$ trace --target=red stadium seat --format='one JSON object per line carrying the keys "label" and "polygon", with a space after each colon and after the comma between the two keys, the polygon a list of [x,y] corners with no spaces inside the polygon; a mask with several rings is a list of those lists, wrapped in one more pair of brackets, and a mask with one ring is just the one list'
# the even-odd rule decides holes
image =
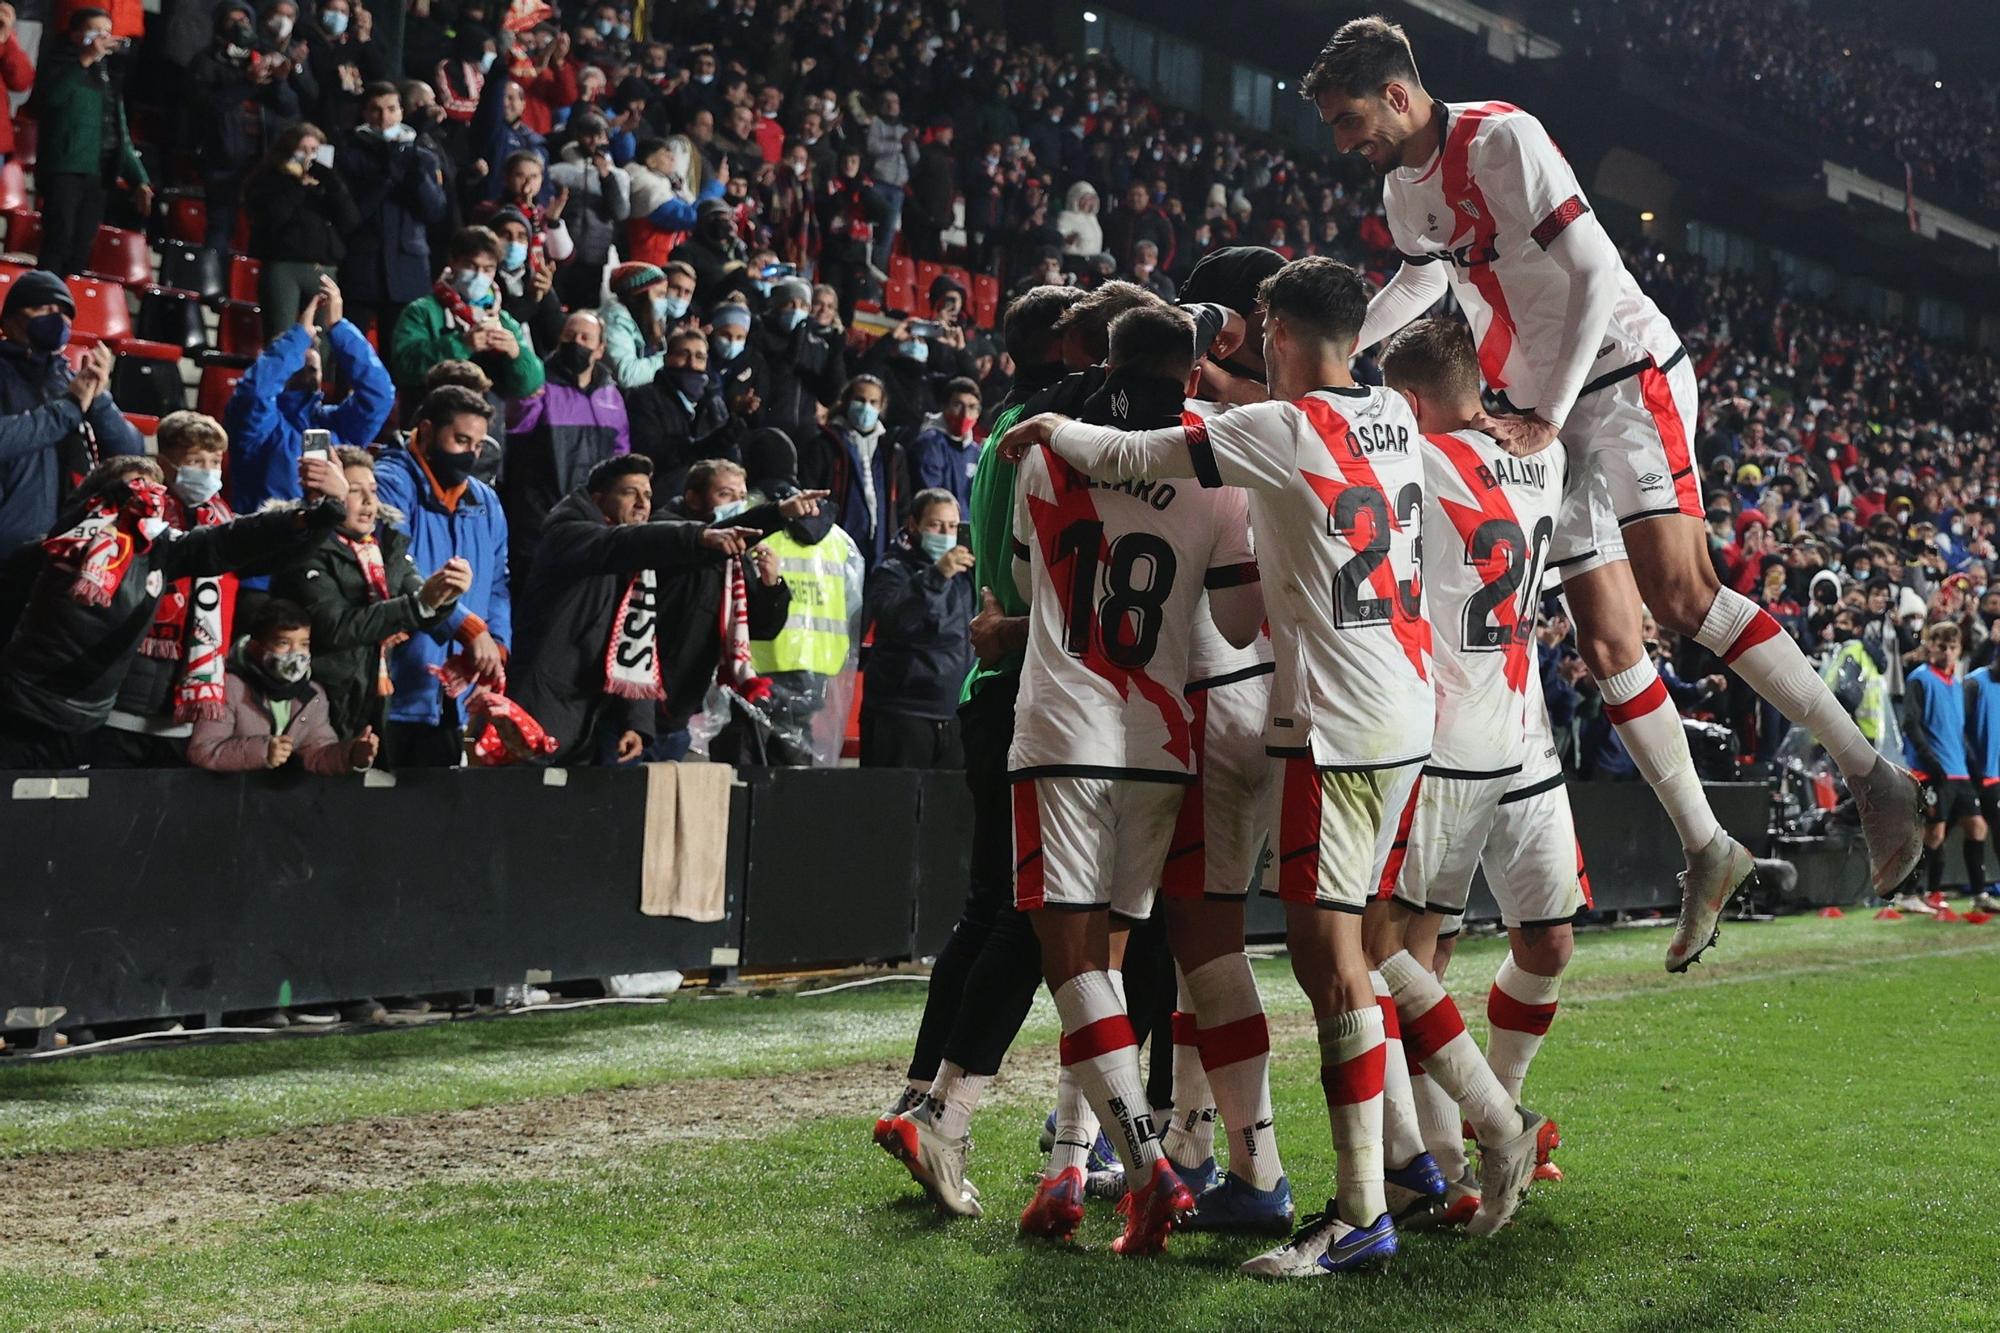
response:
{"label": "red stadium seat", "polygon": [[93,243],[89,261],[89,273],[128,286],[150,286],[154,280],[153,265],[146,236],[140,232],[101,225]]}
{"label": "red stadium seat", "polygon": [[41,247],[41,221],[39,213],[24,208],[5,211],[7,221],[5,245],[8,252],[30,255],[38,255]]}
{"label": "red stadium seat", "polygon": [[903,255],[893,255],[888,264],[887,275],[890,283],[907,282],[914,286],[915,280],[915,265],[911,259]]}
{"label": "red stadium seat", "polygon": [[998,327],[1001,290],[998,279],[988,274],[975,274],[972,278],[971,294],[973,323],[979,329],[993,329]]}
{"label": "red stadium seat", "polygon": [[228,280],[230,300],[255,303],[259,298],[258,288],[261,271],[261,263],[242,254],[231,254]]}
{"label": "red stadium seat", "polygon": [[132,317],[123,288],[114,283],[95,279],[86,278],[71,281],[70,289],[78,309],[73,324],[76,330],[89,333],[104,340],[115,340],[129,337],[133,330]]}
{"label": "red stadium seat", "polygon": [[206,202],[198,197],[176,194],[169,197],[165,204],[165,233],[168,238],[195,246],[204,245],[206,222]]}
{"label": "red stadium seat", "polygon": [[233,360],[211,359],[203,368],[197,394],[196,410],[220,420],[237,384],[248,369],[247,365]]}
{"label": "red stadium seat", "polygon": [[150,438],[157,435],[159,422],[159,417],[125,412],[124,417],[142,436]]}
{"label": "red stadium seat", "polygon": [[219,330],[219,349],[223,354],[234,357],[254,357],[260,354],[264,346],[261,307],[251,302],[231,300],[222,307]]}
{"label": "red stadium seat", "polygon": [[32,201],[26,186],[24,169],[17,160],[10,160],[0,166],[0,212],[28,207]]}
{"label": "red stadium seat", "polygon": [[922,317],[927,318],[931,317],[930,291],[933,283],[943,272],[942,265],[929,261],[920,261],[916,264],[915,285],[915,300],[912,307],[913,311]]}
{"label": "red stadium seat", "polygon": [[914,284],[907,280],[899,281],[892,277],[885,290],[884,303],[888,309],[914,313],[916,306],[916,294]]}
{"label": "red stadium seat", "polygon": [[942,271],[942,275],[957,283],[967,294],[967,300],[970,301],[972,289],[972,277],[968,270],[961,267],[947,266]]}

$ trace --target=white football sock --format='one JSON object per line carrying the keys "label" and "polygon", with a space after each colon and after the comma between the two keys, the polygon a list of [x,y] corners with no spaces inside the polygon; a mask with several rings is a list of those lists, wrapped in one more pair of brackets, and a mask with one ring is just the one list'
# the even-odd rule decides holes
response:
{"label": "white football sock", "polygon": [[1273,1188],[1284,1174],[1276,1142],[1269,1078],[1270,1048],[1268,1024],[1247,955],[1237,952],[1211,960],[1187,976],[1187,984],[1200,1018],[1200,1058],[1230,1140],[1228,1170],[1261,1191]]}
{"label": "white football sock", "polygon": [[1795,641],[1776,620],[1743,595],[1728,588],[1719,589],[1696,637],[1795,725],[1804,726],[1850,780],[1872,771],[1880,756],[1814,670]]}
{"label": "white football sock", "polygon": [[934,1081],[928,1104],[933,1108],[930,1118],[940,1133],[954,1141],[967,1136],[972,1115],[991,1076],[971,1074],[947,1060],[941,1066],[938,1079]]}
{"label": "white football sock", "polygon": [[1557,1012],[1561,977],[1542,976],[1522,969],[1510,953],[1501,963],[1488,999],[1489,1039],[1487,1051],[1488,1063],[1510,1098],[1519,1104],[1523,1084],[1533,1060]]}
{"label": "white football sock", "polygon": [[1072,1165],[1088,1173],[1088,1156],[1098,1134],[1100,1123],[1073,1071],[1066,1064],[1061,1067],[1057,1088],[1054,1142],[1044,1173],[1046,1177],[1053,1178]]}
{"label": "white football sock", "polygon": [[1318,1024],[1322,1084],[1328,1107],[1337,1159],[1336,1205],[1343,1221],[1364,1228],[1386,1212],[1382,1154],[1382,1105],[1383,1071],[1382,1010],[1377,1006],[1332,1015]]}
{"label": "white football sock", "polygon": [[1054,998],[1063,1028],[1062,1048],[1064,1064],[1075,1076],[1104,1126],[1135,1189],[1150,1179],[1150,1166],[1161,1154],[1144,1088],[1135,1037],[1112,976],[1100,970],[1077,975],[1055,991]]}
{"label": "white football sock", "polygon": [[1649,658],[1642,657],[1637,663],[1599,681],[1607,718],[1612,722],[1643,777],[1661,803],[1680,836],[1684,849],[1692,854],[1707,848],[1720,828],[1696,773],[1678,712]]}
{"label": "white football sock", "polygon": [[1463,1119],[1458,1105],[1429,1076],[1419,1070],[1411,1070],[1412,1088],[1426,1147],[1448,1182],[1458,1180],[1464,1175],[1468,1165],[1464,1144]]}
{"label": "white football sock", "polygon": [[1380,973],[1371,971],[1370,978],[1384,1021],[1384,1108],[1383,1113],[1385,1166],[1392,1169],[1404,1167],[1425,1150],[1408,1072],[1399,1014],[1386,982]]}
{"label": "white football sock", "polygon": [[1462,1107],[1482,1143],[1494,1143],[1514,1138],[1523,1124],[1513,1101],[1508,1097],[1467,1032],[1454,1002],[1431,971],[1416,962],[1407,951],[1400,951],[1383,962],[1381,971],[1407,1020],[1404,1031],[1407,1049],[1439,1086]]}
{"label": "white football sock", "polygon": [[1213,1157],[1216,1114],[1199,1047],[1197,1009],[1187,979],[1176,964],[1177,1006],[1171,1017],[1173,1044],[1173,1106],[1163,1141],[1164,1150],[1173,1163],[1194,1168]]}

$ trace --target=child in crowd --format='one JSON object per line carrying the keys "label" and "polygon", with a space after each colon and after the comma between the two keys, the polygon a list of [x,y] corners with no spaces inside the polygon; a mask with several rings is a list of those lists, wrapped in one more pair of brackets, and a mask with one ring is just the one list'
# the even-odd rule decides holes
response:
{"label": "child in crowd", "polygon": [[370,726],[351,742],[341,742],[332,729],[325,692],[311,681],[311,620],[298,604],[273,597],[260,608],[248,640],[229,658],[224,715],[197,723],[187,751],[190,763],[217,773],[282,768],[296,757],[307,771],[328,776],[367,770],[374,762],[380,743]]}

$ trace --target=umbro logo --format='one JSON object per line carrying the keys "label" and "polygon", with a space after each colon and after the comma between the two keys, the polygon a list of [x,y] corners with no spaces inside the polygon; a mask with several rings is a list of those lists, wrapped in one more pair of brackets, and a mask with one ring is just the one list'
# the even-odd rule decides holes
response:
{"label": "umbro logo", "polygon": [[1125,391],[1119,390],[1114,395],[1111,401],[1113,412],[1118,418],[1126,418],[1129,414],[1129,401]]}
{"label": "umbro logo", "polygon": [[1662,475],[1656,472],[1649,472],[1638,477],[1637,480],[1642,489],[1652,489],[1661,486],[1665,479]]}
{"label": "umbro logo", "polygon": [[1427,213],[1427,230],[1436,231],[1438,227],[1438,219],[1436,213]]}

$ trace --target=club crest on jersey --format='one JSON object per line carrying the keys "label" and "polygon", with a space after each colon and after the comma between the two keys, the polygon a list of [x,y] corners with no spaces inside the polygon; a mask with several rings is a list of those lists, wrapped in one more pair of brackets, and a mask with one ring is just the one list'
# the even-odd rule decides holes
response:
{"label": "club crest on jersey", "polygon": [[1456,202],[1456,207],[1476,221],[1481,218],[1481,213],[1477,203],[1471,199],[1461,199]]}

